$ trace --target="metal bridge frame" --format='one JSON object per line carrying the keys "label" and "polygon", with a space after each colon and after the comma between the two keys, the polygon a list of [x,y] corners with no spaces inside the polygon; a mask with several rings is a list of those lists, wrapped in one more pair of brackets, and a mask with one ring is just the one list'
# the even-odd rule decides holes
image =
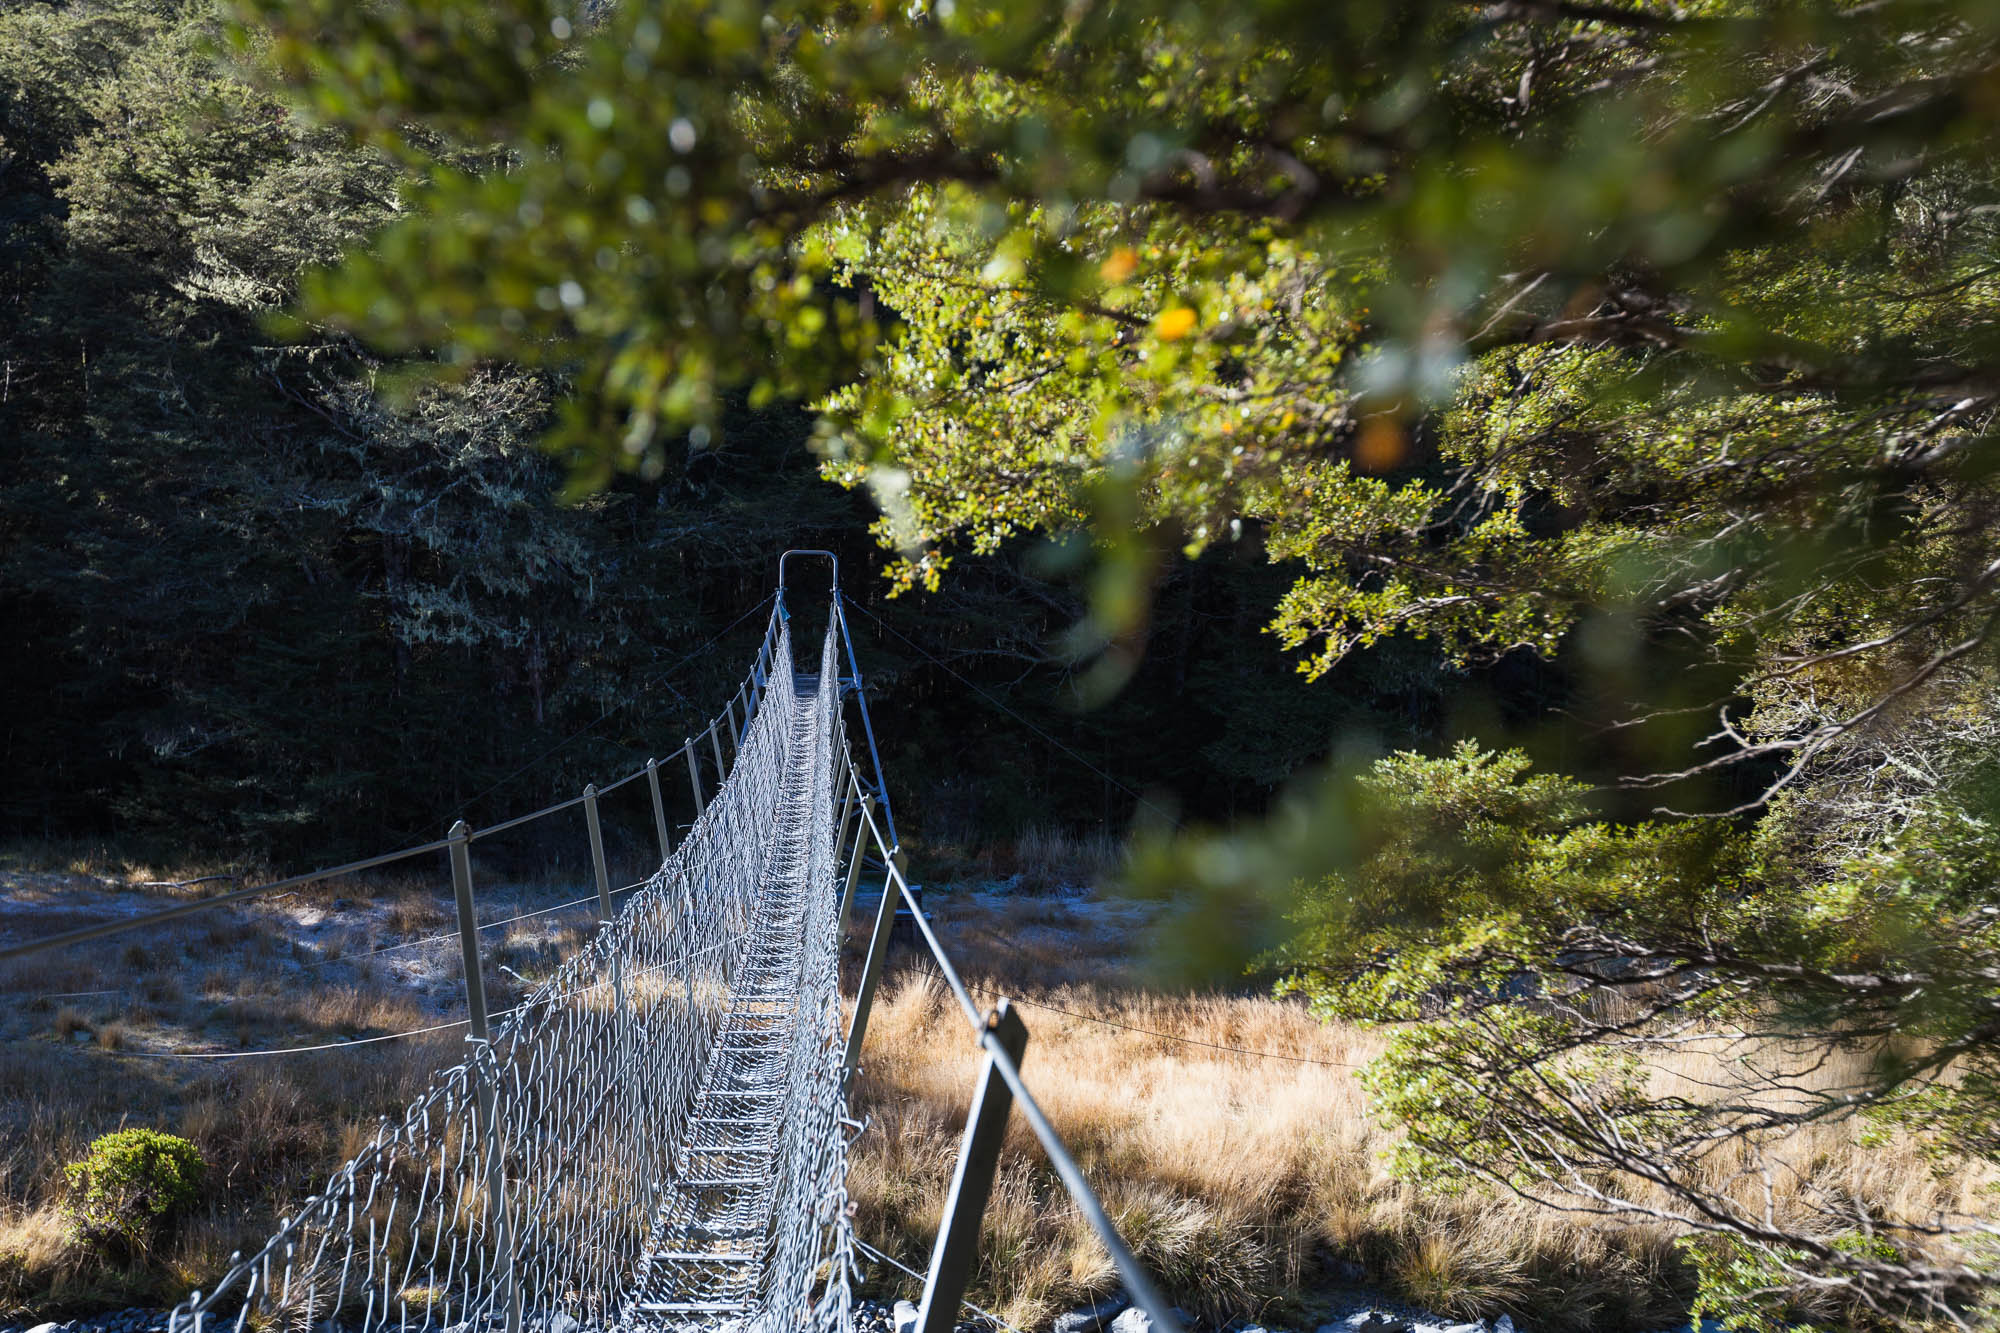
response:
{"label": "metal bridge frame", "polygon": [[[838,681],[843,690],[851,691],[858,701],[866,740],[876,780],[872,795],[881,802],[884,819],[888,827],[889,855],[900,855],[900,845],[886,783],[849,625],[846,617],[840,580],[838,555],[834,551],[818,549],[791,549],[780,555],[777,597],[778,614],[788,617],[785,601],[787,563],[793,558],[823,558],[830,562],[832,571],[831,605],[849,665],[849,674]],[[851,767],[843,744],[841,760],[843,766]]]}
{"label": "metal bridge frame", "polygon": [[[843,714],[837,724],[833,779],[834,865],[850,856],[834,928],[844,934],[870,843],[885,877],[846,1039],[841,1072],[845,1084],[857,1075],[872,1006],[900,906],[906,906],[919,936],[971,1025],[986,1058],[972,1099],[959,1157],[924,1287],[917,1333],[950,1333],[976,1262],[979,1227],[994,1183],[1007,1117],[1017,1103],[1061,1181],[1106,1247],[1135,1304],[1149,1314],[1156,1333],[1183,1333],[1179,1321],[1118,1231],[1019,1072],[1028,1034],[1016,1010],[1003,998],[989,1014],[978,1007],[923,912],[907,875],[839,583],[839,557],[826,550],[790,550],[781,555],[775,608],[747,680],[704,731],[720,787],[730,773],[720,738],[727,733],[734,759],[775,669],[790,558],[826,558],[833,566],[831,609],[848,660],[849,674],[834,683],[858,702],[875,779],[872,789],[856,768]],[[215,907],[440,851],[448,852],[462,948],[471,1044],[484,1049],[491,1042],[469,853],[472,842],[579,805],[584,806],[600,924],[612,921],[613,906],[598,806],[600,796],[645,777],[662,860],[673,854],[659,772],[662,764],[685,755],[698,817],[705,807],[699,740],[691,737],[677,751],[601,787],[588,784],[579,795],[478,830],[460,820],[440,839],[377,856],[0,948],[1,961],[157,924]],[[514,1274],[503,1177],[488,1181],[486,1207],[502,1219],[498,1245],[507,1253],[502,1298],[507,1333],[520,1333],[524,1292]],[[479,1088],[476,1133],[498,1138],[491,1088]],[[625,1004],[624,979],[613,964],[614,1005]]]}

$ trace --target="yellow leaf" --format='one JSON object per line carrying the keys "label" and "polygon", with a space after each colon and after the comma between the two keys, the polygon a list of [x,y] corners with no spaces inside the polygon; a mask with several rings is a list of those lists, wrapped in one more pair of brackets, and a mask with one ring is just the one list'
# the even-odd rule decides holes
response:
{"label": "yellow leaf", "polygon": [[1407,440],[1400,421],[1391,413],[1380,413],[1364,418],[1355,446],[1355,462],[1364,473],[1379,473],[1391,470],[1401,463],[1407,452]]}
{"label": "yellow leaf", "polygon": [[1122,283],[1131,276],[1136,269],[1138,261],[1136,253],[1129,246],[1118,246],[1101,264],[1099,270],[1100,277],[1112,284]]}
{"label": "yellow leaf", "polygon": [[1185,337],[1196,328],[1197,314],[1190,308],[1181,306],[1163,312],[1156,318],[1155,333],[1162,341],[1174,341]]}

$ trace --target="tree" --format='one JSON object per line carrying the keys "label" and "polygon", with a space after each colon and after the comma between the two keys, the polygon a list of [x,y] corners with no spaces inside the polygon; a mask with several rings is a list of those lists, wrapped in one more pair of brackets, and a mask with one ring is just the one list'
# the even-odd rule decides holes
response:
{"label": "tree", "polygon": [[[520,159],[504,176],[442,172],[427,204],[315,292],[312,309],[378,340],[581,365],[589,408],[567,437],[581,479],[661,464],[663,430],[712,431],[725,384],[824,397],[832,473],[874,487],[906,578],[930,582],[954,542],[989,551],[1019,530],[1097,523],[1109,575],[1097,603],[1107,646],[1134,633],[1161,541],[1199,548],[1267,523],[1272,554],[1304,566],[1275,623],[1315,670],[1395,632],[1438,636],[1457,652],[1548,651],[1591,610],[1610,604],[1723,668],[1680,704],[1721,703],[1753,662],[1791,678],[1857,655],[1887,664],[1877,702],[1980,646],[1991,611],[1981,448],[1994,371],[1985,196],[1993,164],[1977,89],[1993,68],[1992,24],[1978,3],[1787,7],[1279,5],[1221,19],[1165,3],[1098,9],[959,3],[863,23],[838,5],[623,7],[592,24],[549,3],[481,6],[269,6],[279,62],[332,118],[391,147],[437,133],[506,141]],[[1732,748],[1730,762],[1791,756],[1787,773],[1868,714],[1866,706],[1803,735],[1764,735]],[[1911,584],[1885,546],[1949,574]]]}
{"label": "tree", "polygon": [[[2000,1101],[1993,993],[1996,772],[1988,755],[1966,756],[1947,789],[1929,794],[1890,838],[1827,872],[1790,863],[1777,820],[1748,837],[1713,823],[1659,822],[1624,827],[1591,818],[1587,789],[1568,779],[1532,774],[1525,756],[1466,746],[1439,760],[1404,753],[1378,761],[1355,783],[1356,823],[1368,833],[1351,866],[1306,889],[1292,910],[1295,933],[1280,950],[1284,984],[1326,1014],[1396,1024],[1390,1052],[1368,1075],[1384,1111],[1409,1129],[1402,1166],[1429,1179],[1475,1179],[1570,1207],[1680,1228],[1703,1281],[1702,1310],[1735,1327],[1780,1328],[1799,1318],[1836,1323],[1967,1318],[1992,1280],[1994,1223],[1979,1186],[1956,1176],[1965,1158],[1992,1158]],[[1905,1132],[1904,1169],[1940,1177],[1884,1191],[1816,1163],[1815,1131],[1860,1118],[1878,1149]]]}
{"label": "tree", "polygon": [[[820,498],[810,462],[751,472],[769,527],[746,545],[737,484],[676,483],[560,504],[561,469],[535,446],[562,392],[559,382],[496,362],[448,385],[398,386],[406,369],[330,331],[274,340],[262,322],[292,297],[302,266],[332,260],[400,211],[414,169],[295,116],[220,49],[224,25],[212,4],[123,0],[117,4],[23,7],[0,16],[0,119],[8,176],[0,337],[0,433],[9,461],[0,482],[0,688],[7,700],[0,810],[16,829],[166,834],[176,855],[190,848],[325,856],[434,831],[459,812],[486,818],[678,745],[737,666],[703,661],[670,682],[658,679],[752,602],[783,524],[849,522],[838,496]],[[776,417],[767,455],[793,447],[804,428]],[[468,167],[476,156],[440,143],[424,161]],[[745,419],[739,449],[754,455],[759,422]],[[553,764],[532,761],[567,740]]]}
{"label": "tree", "polygon": [[[805,447],[812,419],[794,405],[724,404],[713,439],[679,439],[659,471],[564,500],[564,469],[537,446],[548,423],[573,404],[572,370],[481,361],[450,383],[412,381],[424,358],[384,356],[325,326],[274,332],[306,266],[330,262],[412,208],[430,171],[493,174],[507,153],[426,136],[398,159],[294,114],[266,86],[257,45],[231,56],[212,4],[121,0],[19,7],[0,17],[0,122],[8,193],[0,212],[0,595],[0,828],[46,835],[121,833],[161,839],[165,850],[323,858],[534,805],[675,747],[735,685],[738,653],[762,628],[754,619],[711,654],[696,651],[766,595],[778,552],[793,544],[834,547],[853,569],[871,556],[866,501],[822,482]],[[881,736],[909,772],[939,772],[954,735],[990,748],[954,840],[972,846],[1063,810],[1122,818],[1142,781],[1199,810],[1254,809],[1346,720],[1415,744],[1435,710],[1427,654],[1399,674],[1354,667],[1355,691],[1314,696],[1245,631],[1269,607],[1271,572],[1226,553],[1164,574],[1158,651],[1114,706],[1079,721],[1073,667],[1049,643],[1078,614],[1068,572],[1021,568],[1025,538],[1000,555],[963,562],[952,591],[920,612],[880,604],[869,579],[849,580],[863,603],[1027,721],[967,699],[958,680],[883,631],[869,675],[899,694]],[[1246,685],[1194,710],[1177,703],[1191,663]],[[1050,746],[1036,732],[1068,731],[1109,781]],[[1172,709],[1182,747],[1149,721]]]}
{"label": "tree", "polygon": [[[1942,1150],[1984,1158],[1982,1088],[1994,1041],[1982,777],[1947,755],[1953,730],[1906,724],[1941,701],[1977,711],[1999,607],[1990,425],[2000,383],[1992,242],[2000,15],[1984,0],[1759,5],[1547,2],[1217,6],[946,2],[880,14],[813,0],[569,9],[546,0],[270,3],[257,4],[283,73],[330,121],[395,154],[441,139],[506,145],[506,171],[435,170],[413,211],[308,291],[307,310],[385,348],[435,347],[448,367],[504,356],[566,375],[580,390],[561,438],[580,486],[668,467],[667,441],[714,439],[730,386],[815,401],[829,474],[874,492],[902,586],[935,586],[955,550],[994,551],[1024,531],[1092,534],[1098,694],[1137,671],[1165,554],[1255,541],[1295,574],[1271,624],[1310,674],[1392,641],[1431,639],[1456,663],[1531,654],[1572,676],[1571,711],[1600,730],[1590,776],[1721,820],[1616,824],[1588,816],[1576,788],[1463,754],[1436,768],[1393,761],[1371,806],[1335,785],[1292,806],[1238,856],[1161,858],[1158,873],[1188,884],[1205,864],[1306,885],[1296,976],[1341,1011],[1417,1022],[1379,1084],[1436,1162],[1604,1191],[1591,1170],[1636,1171],[1667,1192],[1681,1220],[1749,1250],[1705,1252],[1711,1293],[1754,1291],[1769,1305],[1829,1283],[1889,1317],[1963,1313],[1986,1271],[1950,1251],[1958,1224],[1882,1237],[1858,1216],[1841,1236],[1746,1223],[1723,1192],[1664,1164],[1689,1141],[1749,1145],[1784,1125],[1717,1100],[1662,1101],[1622,1071],[1617,1041],[1667,1042],[1688,1023],[1749,1020],[1814,1050],[1908,1040],[1823,1118],[1944,1102]],[[1873,826],[1838,791],[1878,753],[1953,779],[1892,792]],[[1438,864],[1394,862],[1467,804],[1478,816]],[[1352,819],[1387,802],[1403,842],[1366,843]],[[1524,1129],[1580,1136],[1572,1173]],[[1632,1031],[1599,1011],[1607,993],[1638,1005]],[[1559,1109],[1581,1087],[1610,1119]],[[1485,1079],[1512,1101],[1482,1119]],[[1537,1093],[1507,1073],[1556,1071]],[[1856,826],[1888,834],[1857,856]]]}

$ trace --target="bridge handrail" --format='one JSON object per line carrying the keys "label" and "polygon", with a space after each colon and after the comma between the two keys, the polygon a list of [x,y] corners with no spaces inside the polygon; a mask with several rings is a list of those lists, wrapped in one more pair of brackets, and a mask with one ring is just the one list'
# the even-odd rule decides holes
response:
{"label": "bridge handrail", "polygon": [[864,731],[875,776],[875,796],[882,804],[891,842],[899,846],[893,810],[867,704],[867,700],[850,629],[845,614],[845,597],[841,589],[838,553],[822,549],[794,548],[781,553],[776,594],[778,607],[783,615],[787,562],[794,557],[823,557],[832,563],[831,613],[838,630],[847,658],[849,674],[840,683],[854,693],[860,709]]}
{"label": "bridge handrail", "polygon": [[859,669],[852,637],[845,614],[845,599],[836,582],[832,599],[833,614],[848,658],[850,672],[849,683],[857,699],[872,763],[876,776],[876,796],[881,802],[891,844],[899,849],[900,843],[896,830],[893,808],[886,782],[868,708],[865,689]]}

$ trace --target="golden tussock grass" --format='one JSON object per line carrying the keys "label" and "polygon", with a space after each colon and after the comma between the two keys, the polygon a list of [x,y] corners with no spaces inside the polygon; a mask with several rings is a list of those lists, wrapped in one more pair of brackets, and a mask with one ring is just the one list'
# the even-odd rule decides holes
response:
{"label": "golden tussock grass", "polygon": [[1085,888],[1103,882],[1125,860],[1123,842],[1102,829],[1078,830],[1045,825],[1030,826],[1011,838],[990,841],[968,826],[954,835],[926,837],[921,850],[930,874],[943,873],[954,880],[1004,882],[1010,892],[1031,896],[1064,889]]}
{"label": "golden tussock grass", "polygon": [[[228,908],[128,935],[0,964],[0,1320],[56,1318],[106,1307],[166,1303],[218,1277],[232,1251],[260,1246],[282,1215],[368,1140],[382,1115],[397,1115],[437,1071],[462,1057],[461,1032],[451,1030],[342,1051],[230,1061],[178,1060],[174,1053],[278,1049],[423,1028],[462,1015],[456,942],[422,943],[450,923],[448,885],[411,877]],[[135,1125],[161,1129],[192,1139],[209,1167],[203,1202],[153,1253],[127,1260],[97,1254],[70,1239],[62,1217],[63,1169],[102,1134]],[[68,880],[69,871],[21,870],[19,852],[0,855],[0,931],[40,936],[148,906],[151,898],[197,895],[105,886],[107,877],[190,878],[199,870],[160,871],[80,854],[70,859],[88,884]],[[530,980],[552,968],[577,937],[561,915],[507,928],[506,961]],[[571,885],[551,891],[489,890],[481,909],[498,918],[577,896]],[[490,980],[495,1006],[507,1003],[515,982],[501,975]]]}
{"label": "golden tussock grass", "polygon": [[[1027,1007],[1026,1079],[1132,1245],[1183,1306],[1213,1322],[1241,1315],[1274,1322],[1311,1317],[1312,1295],[1343,1272],[1366,1277],[1446,1315],[1534,1311],[1538,1326],[1578,1328],[1670,1319],[1685,1303],[1666,1235],[1651,1229],[1604,1231],[1517,1200],[1425,1193],[1388,1175],[1382,1155],[1391,1137],[1371,1116],[1352,1069],[1380,1049],[1376,1034],[1316,1022],[1301,1007],[1257,997],[1178,997],[1067,985],[1048,991],[1013,988],[1020,998],[1196,1041],[1297,1057],[1288,1061],[1238,1055]],[[861,1237],[921,1269],[934,1237],[980,1059],[958,1008],[938,981],[920,973],[891,983],[876,1003],[854,1101],[870,1127],[857,1143],[850,1179]],[[1017,1115],[1011,1123],[972,1298],[1022,1327],[1044,1326],[1052,1314],[1103,1296],[1119,1284],[1109,1262]]]}
{"label": "golden tussock grass", "polygon": [[[38,1318],[113,1305],[168,1302],[218,1276],[232,1251],[260,1245],[282,1213],[368,1140],[380,1115],[394,1113],[421,1089],[433,1071],[458,1056],[452,1032],[305,1059],[247,1063],[161,1062],[106,1048],[101,1027],[97,1043],[74,1046],[17,1042],[0,1045],[0,1103],[5,1120],[0,1149],[0,1318]],[[159,1127],[189,1138],[201,1152],[209,1173],[202,1206],[152,1253],[127,1262],[98,1254],[71,1240],[61,1214],[63,1164],[80,1159],[95,1136],[128,1125]]]}
{"label": "golden tussock grass", "polygon": [[[1016,997],[1030,1032],[1023,1074],[1135,1248],[1183,1306],[1211,1320],[1237,1317],[1310,1326],[1317,1293],[1357,1278],[1440,1314],[1469,1320],[1508,1311],[1542,1329],[1646,1329],[1681,1322],[1693,1280],[1667,1223],[1610,1221],[1482,1189],[1428,1188],[1391,1176],[1386,1163],[1397,1136],[1373,1115],[1355,1070],[1383,1048],[1381,1032],[1315,1021],[1301,1005],[1253,995],[1166,995],[1144,990],[1121,966],[1123,928],[1093,931],[1089,917],[1048,901],[952,898],[934,911],[953,948],[991,990]],[[899,953],[872,1018],[854,1103],[870,1125],[856,1146],[850,1183],[861,1237],[921,1270],[934,1236],[980,1059],[957,1005],[911,954]],[[1105,1295],[1119,1283],[1018,1114],[1011,1123],[971,1298],[1026,1328]],[[1863,1200],[1880,1216],[1922,1218],[1942,1209],[1973,1209],[1991,1180],[1939,1168],[1909,1143],[1871,1140],[1853,1120],[1816,1125],[1769,1146],[1778,1216],[1797,1219],[1832,1192]],[[1742,1052],[1693,1047],[1663,1060],[1653,1076],[1662,1091],[1714,1090]],[[1762,1208],[1764,1177],[1743,1154],[1718,1153],[1698,1166],[1704,1183]],[[1859,1055],[1828,1061],[1812,1076],[1826,1087],[1852,1076]],[[1291,1059],[1250,1057],[1214,1047],[1241,1048]]]}
{"label": "golden tussock grass", "polygon": [[[940,895],[936,916],[975,981],[1052,1008],[1027,1007],[1026,1077],[1135,1247],[1180,1303],[1212,1320],[1241,1315],[1298,1327],[1331,1280],[1362,1277],[1440,1313],[1471,1318],[1510,1309],[1540,1329],[1656,1328],[1679,1321],[1689,1283],[1664,1226],[1617,1227],[1476,1191],[1429,1189],[1390,1177],[1383,1158],[1394,1137],[1372,1116],[1353,1069],[1381,1050],[1379,1034],[1316,1022],[1299,1006],[1262,997],[1149,992],[1124,966],[1128,940],[1144,925],[1133,912],[1029,894],[1006,898]],[[113,941],[0,968],[0,1319],[47,1318],[101,1306],[163,1302],[216,1277],[232,1250],[255,1248],[278,1219],[460,1053],[456,1031],[307,1057],[210,1063],[150,1058],[177,1049],[283,1046],[414,1028],[457,1015],[453,945],[361,958],[371,950],[435,933],[444,911],[436,885],[409,885],[375,897],[372,915],[337,918],[311,950],[276,910],[190,919],[130,947]],[[850,1182],[861,1237],[921,1269],[937,1226],[980,1056],[954,1003],[902,953],[874,1011],[854,1108],[870,1125],[855,1147]],[[1118,1285],[1108,1260],[1016,1115],[989,1211],[972,1298],[1029,1329]],[[61,1170],[98,1135],[131,1124],[167,1129],[194,1140],[210,1166],[206,1203],[147,1263],[119,1267],[69,1242],[60,1219]],[[1906,1216],[1948,1204],[1982,1182],[1944,1178],[1905,1146],[1863,1148],[1853,1126],[1821,1126],[1786,1146],[1797,1173],[1779,1207],[1802,1207],[1810,1191],[1839,1189]],[[493,933],[498,955],[520,971],[552,967],[584,938],[588,923],[553,916]],[[1660,1080],[1714,1081],[1724,1053],[1691,1049],[1659,1070]],[[1097,853],[1068,844],[1033,852],[1053,880]],[[1741,1164],[1720,1155],[1703,1167],[1735,1189]],[[389,981],[420,957],[430,971],[400,989]]]}
{"label": "golden tussock grass", "polygon": [[1098,883],[1118,867],[1124,857],[1121,843],[1104,831],[1077,833],[1039,826],[1027,829],[1017,839],[993,852],[993,872],[1004,877],[1018,877],[1013,886],[1017,891],[1030,893]]}

